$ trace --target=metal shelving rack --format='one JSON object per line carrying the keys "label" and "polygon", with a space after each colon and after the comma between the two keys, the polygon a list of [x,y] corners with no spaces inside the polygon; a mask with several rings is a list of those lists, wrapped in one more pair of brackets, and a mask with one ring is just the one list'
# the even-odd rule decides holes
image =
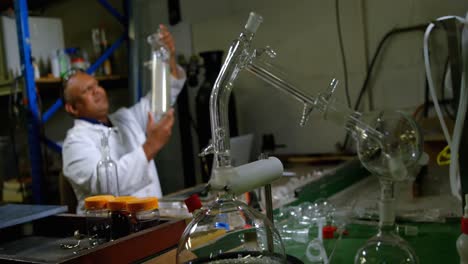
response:
{"label": "metal shelving rack", "polygon": [[[41,141],[54,150],[61,151],[61,147],[54,142],[48,139],[40,137],[40,128],[64,105],[60,98],[47,110],[43,113],[41,113],[38,105],[36,91],[36,84],[34,79],[33,68],[31,60],[31,48],[28,18],[28,9],[27,0],[14,0],[14,6],[16,18],[18,43],[21,67],[24,80],[25,88],[24,88],[27,100],[28,118],[28,140],[30,161],[31,165],[32,187],[33,202],[37,204],[41,204],[43,200],[43,185],[44,173],[42,163]],[[124,15],[120,14],[116,9],[105,0],[97,0],[100,4],[112,14],[125,28],[124,33],[104,53],[91,67],[87,69],[87,73],[92,73],[119,47],[128,39],[129,14],[130,0],[123,0],[124,10]]]}

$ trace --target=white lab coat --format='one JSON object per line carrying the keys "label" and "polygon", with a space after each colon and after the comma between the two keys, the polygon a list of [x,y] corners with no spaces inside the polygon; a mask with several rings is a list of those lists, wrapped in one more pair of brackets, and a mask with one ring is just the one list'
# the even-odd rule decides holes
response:
{"label": "white lab coat", "polygon": [[[132,195],[138,197],[154,196],[161,197],[162,193],[157,171],[153,160],[148,162],[142,146],[146,139],[146,127],[151,104],[150,105],[151,92],[131,108],[121,108],[114,113],[109,115],[110,120],[117,131],[112,133],[109,138],[110,154],[113,161],[117,163],[118,176],[120,191],[120,195]],[[76,119],[73,126],[68,132],[62,148],[63,164],[63,174],[70,182],[78,201],[77,213],[82,213],[84,208],[84,199],[89,196],[99,194],[96,185],[97,179],[96,166],[101,157],[101,131],[108,131],[106,126],[99,124],[94,124],[84,120]],[[171,78],[172,98],[172,103],[174,103],[185,82],[185,73],[182,79]]]}

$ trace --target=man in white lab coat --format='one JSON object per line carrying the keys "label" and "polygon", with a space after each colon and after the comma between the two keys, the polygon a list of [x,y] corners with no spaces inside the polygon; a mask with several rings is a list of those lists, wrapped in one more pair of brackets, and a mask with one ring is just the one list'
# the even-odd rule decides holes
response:
{"label": "man in white lab coat", "polygon": [[[96,166],[101,159],[101,131],[107,131],[109,126],[117,128],[109,137],[110,155],[117,165],[120,195],[131,195],[139,197],[152,196],[162,197],[160,182],[153,159],[170,139],[174,118],[173,108],[156,123],[150,113],[150,95],[145,96],[136,104],[129,108],[121,108],[113,114],[108,114],[109,106],[106,92],[98,83],[94,77],[78,71],[67,79],[64,89],[64,102],[65,110],[75,118],[73,127],[68,132],[62,148],[64,176],[70,181],[78,201],[77,213],[82,212],[85,198],[89,196],[98,194]],[[185,81],[185,72],[176,63],[174,42],[172,36],[165,26],[160,25],[162,41],[170,52],[170,59],[172,98],[173,104]]]}

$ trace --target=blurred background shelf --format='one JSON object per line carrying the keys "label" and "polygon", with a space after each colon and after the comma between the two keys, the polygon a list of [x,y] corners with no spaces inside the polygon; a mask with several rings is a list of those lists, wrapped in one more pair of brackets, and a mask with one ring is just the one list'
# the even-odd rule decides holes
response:
{"label": "blurred background shelf", "polygon": [[[126,87],[128,83],[128,77],[120,75],[113,75],[109,76],[95,76],[101,86],[107,89],[111,89],[117,87]],[[41,94],[47,90],[56,90],[60,90],[62,87],[62,78],[40,78],[35,81],[37,88],[40,88]]]}
{"label": "blurred background shelf", "polygon": [[13,82],[12,80],[0,80],[0,96],[8,95],[12,92],[12,88]]}
{"label": "blurred background shelf", "polygon": [[[46,84],[60,84],[62,83],[62,79],[61,78],[49,77],[44,77],[40,78],[35,80],[35,81],[37,85]],[[95,78],[99,81],[112,81],[127,80],[127,78],[126,76],[116,75],[111,75],[109,76],[95,76]]]}
{"label": "blurred background shelf", "polygon": [[[109,76],[98,76],[94,77],[100,82],[100,85],[106,88],[111,89],[115,87],[126,87],[128,80],[128,76],[116,75]],[[53,78],[44,77],[35,80],[37,88],[42,89],[58,89],[62,88],[62,78]],[[0,96],[4,96],[12,94],[14,90],[13,88],[14,84],[14,80],[0,80]],[[23,85],[21,80],[18,84],[18,90],[21,92],[23,89]]]}

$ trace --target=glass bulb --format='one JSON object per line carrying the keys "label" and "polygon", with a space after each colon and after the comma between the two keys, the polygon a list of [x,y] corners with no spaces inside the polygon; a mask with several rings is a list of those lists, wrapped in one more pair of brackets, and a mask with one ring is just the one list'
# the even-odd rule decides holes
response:
{"label": "glass bulb", "polygon": [[399,236],[394,233],[392,228],[378,230],[378,234],[368,240],[364,246],[359,249],[355,257],[354,264],[392,263],[405,264],[415,263],[419,263],[418,259],[415,253],[408,243]]}
{"label": "glass bulb", "polygon": [[363,114],[359,119],[369,127],[380,133],[380,137],[378,140],[374,137],[369,135],[369,130],[359,128],[356,124],[351,130],[356,139],[357,145],[358,155],[361,162],[368,170],[379,177],[384,177],[394,181],[399,181],[409,178],[408,169],[416,165],[422,153],[422,136],[418,126],[414,120],[408,115],[398,111],[381,111]]}
{"label": "glass bulb", "polygon": [[286,258],[284,247],[278,232],[270,221],[262,214],[243,203],[237,200],[231,195],[223,194],[206,209],[199,212],[189,224],[181,238],[177,252],[177,263],[286,263]]}

